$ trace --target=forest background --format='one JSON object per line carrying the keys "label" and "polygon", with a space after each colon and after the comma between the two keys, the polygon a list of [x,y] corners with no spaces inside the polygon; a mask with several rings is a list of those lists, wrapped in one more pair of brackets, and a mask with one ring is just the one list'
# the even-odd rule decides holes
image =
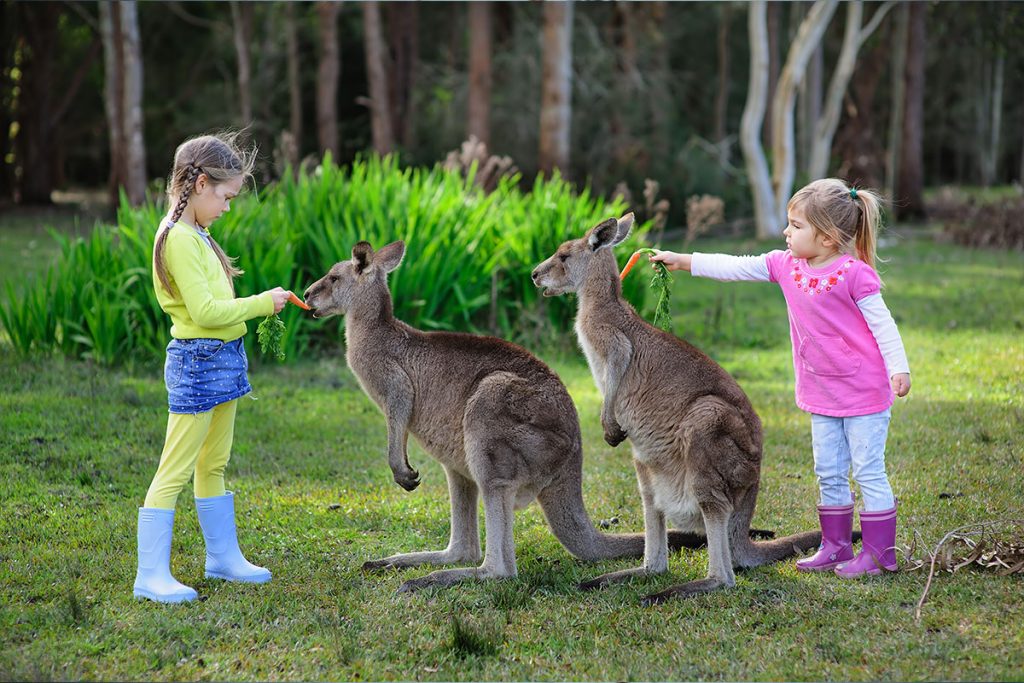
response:
{"label": "forest background", "polygon": [[524,188],[541,172],[554,170],[605,197],[618,191],[642,205],[646,179],[657,182],[657,199],[667,199],[670,224],[685,225],[687,199],[707,195],[723,198],[725,222],[754,218],[759,177],[751,165],[756,141],[772,165],[772,191],[781,192],[786,156],[792,156],[791,187],[813,176],[839,175],[854,183],[886,189],[900,218],[923,216],[925,187],[1019,183],[1024,165],[1024,100],[1011,94],[1024,88],[1024,55],[1012,48],[1024,39],[1023,7],[1016,3],[903,2],[539,3],[27,2],[2,2],[0,103],[0,202],[19,204],[49,204],[55,190],[124,186],[132,205],[158,195],[176,145],[192,134],[229,127],[245,127],[262,152],[257,180],[261,186],[282,176],[286,165],[313,164],[328,150],[342,166],[368,151],[399,153],[403,165],[433,165],[473,135],[520,172]]}

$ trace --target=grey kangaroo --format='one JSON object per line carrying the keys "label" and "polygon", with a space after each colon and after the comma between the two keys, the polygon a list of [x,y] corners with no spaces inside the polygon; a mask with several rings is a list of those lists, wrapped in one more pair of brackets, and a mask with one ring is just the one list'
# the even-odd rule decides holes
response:
{"label": "grey kangaroo", "polygon": [[633,222],[632,213],[618,219],[610,218],[590,230],[581,238],[565,242],[531,274],[545,296],[579,293],[575,330],[603,399],[601,419],[606,441],[614,447],[629,437],[644,510],[646,544],[643,567],[606,574],[580,585],[584,588],[595,588],[636,576],[667,572],[666,517],[684,531],[706,533],[709,559],[708,576],[643,598],[646,605],[677,596],[689,596],[735,585],[734,567],[752,567],[779,560],[819,545],[821,532],[806,532],[762,543],[750,540],[750,523],[755,511],[762,454],[762,424],[744,392],[726,371],[692,345],[643,321],[623,298],[613,247],[628,238]]}
{"label": "grey kangaroo", "polygon": [[[422,332],[395,318],[386,276],[401,264],[406,246],[399,240],[376,251],[365,241],[353,247],[351,260],[339,262],[305,291],[304,297],[316,318],[345,314],[347,362],[365,392],[381,409],[387,420],[388,461],[396,482],[410,492],[419,485],[419,476],[407,460],[407,439],[410,434],[446,469],[451,507],[450,542],[445,550],[399,554],[365,563],[364,570],[409,567],[425,564],[477,564],[481,559],[478,525],[478,497],[482,495],[485,513],[486,553],[479,567],[441,570],[403,583],[398,592],[453,584],[464,579],[514,577],[517,572],[512,532],[514,511],[537,499],[556,538],[576,557],[585,560],[643,556],[645,541],[642,534],[605,535],[596,531],[583,505],[581,437],[576,409],[560,379],[545,364],[520,347],[496,338],[454,333]],[[668,541],[673,548],[703,546],[707,540],[701,535],[673,531]]]}

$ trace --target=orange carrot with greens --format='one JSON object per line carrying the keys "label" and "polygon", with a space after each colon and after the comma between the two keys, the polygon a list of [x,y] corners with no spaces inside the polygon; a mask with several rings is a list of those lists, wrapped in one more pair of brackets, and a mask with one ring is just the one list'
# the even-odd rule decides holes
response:
{"label": "orange carrot with greens", "polygon": [[311,310],[310,306],[297,297],[294,293],[290,292],[289,293],[288,301],[301,308],[305,310]]}
{"label": "orange carrot with greens", "polygon": [[[654,325],[664,330],[671,332],[672,324],[669,302],[671,291],[671,277],[664,263],[660,262],[653,262],[654,272],[650,287],[659,292],[659,298],[656,307],[654,319]],[[642,254],[652,255],[656,254],[656,250],[649,248],[641,248],[633,253],[627,262],[620,275],[620,279],[624,279],[636,264]]]}

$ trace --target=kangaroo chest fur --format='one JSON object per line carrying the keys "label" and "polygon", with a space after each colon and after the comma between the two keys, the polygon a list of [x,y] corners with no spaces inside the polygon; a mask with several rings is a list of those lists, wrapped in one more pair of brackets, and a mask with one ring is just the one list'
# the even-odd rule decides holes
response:
{"label": "kangaroo chest fur", "polygon": [[595,382],[600,393],[604,396],[606,392],[605,381],[605,364],[604,360],[598,352],[596,348],[590,341],[584,331],[580,320],[577,318],[575,325],[575,330],[579,344],[585,356]]}

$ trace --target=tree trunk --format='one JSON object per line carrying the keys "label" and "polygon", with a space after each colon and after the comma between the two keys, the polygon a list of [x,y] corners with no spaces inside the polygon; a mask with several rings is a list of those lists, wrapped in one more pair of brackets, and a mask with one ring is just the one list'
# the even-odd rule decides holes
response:
{"label": "tree trunk", "polygon": [[834,134],[839,121],[840,109],[850,79],[855,69],[857,54],[859,49],[863,7],[862,0],[851,0],[847,5],[847,14],[843,41],[837,63],[830,82],[823,112],[820,118],[813,119],[813,134],[807,174],[813,179],[825,177],[828,172],[828,165]]}
{"label": "tree trunk", "polygon": [[900,218],[914,218],[924,216],[923,188],[923,157],[924,91],[927,2],[913,2],[909,8],[905,73],[905,103],[902,130],[901,162],[899,168],[897,214]]}
{"label": "tree trunk", "polygon": [[888,137],[889,148],[886,169],[886,195],[893,200],[896,205],[897,179],[901,157],[902,138],[901,129],[904,118],[905,94],[905,74],[909,8],[911,3],[903,3],[898,7],[893,36],[892,84],[891,107]]}
{"label": "tree trunk", "polygon": [[104,46],[104,92],[110,156],[110,170],[108,186],[112,206],[117,206],[119,201],[119,189],[127,173],[127,144],[124,134],[123,115],[124,85],[125,78],[122,53],[123,45],[121,26],[121,8],[120,3],[101,0],[99,4],[100,30]]}
{"label": "tree trunk", "polygon": [[636,20],[633,13],[634,7],[631,3],[620,0],[614,3],[610,18],[608,42],[614,47],[617,56],[614,83],[611,87],[615,101],[626,106],[613,106],[608,114],[612,163],[621,170],[626,169],[634,159],[631,131],[625,115],[635,104],[636,85],[640,79],[638,74],[635,29]]}
{"label": "tree trunk", "polygon": [[889,64],[893,46],[892,40],[880,40],[858,63],[844,102],[844,119],[837,129],[833,148],[840,162],[836,174],[858,185],[879,188],[885,186],[886,148],[884,144],[884,135],[876,134],[876,93]]}
{"label": "tree trunk", "polygon": [[820,118],[822,109],[824,70],[824,46],[819,44],[818,48],[813,52],[808,65],[807,77],[799,90],[798,105],[798,124],[797,167],[812,180],[825,175],[816,175],[809,172],[813,146],[816,140],[816,125]]}
{"label": "tree trunk", "polygon": [[842,103],[855,69],[860,46],[866,41],[878,26],[894,3],[888,2],[878,8],[867,27],[861,29],[862,15],[862,1],[857,0],[849,2],[844,37],[837,64],[830,82],[824,110],[816,121],[812,143],[809,167],[809,177],[814,178],[824,177],[828,174],[832,143],[840,118]]}
{"label": "tree trunk", "polygon": [[772,224],[776,213],[768,166],[761,140],[761,132],[768,101],[769,73],[769,43],[766,16],[766,0],[753,0],[748,6],[748,27],[750,47],[750,79],[747,98],[741,121],[740,142],[753,195],[756,231],[759,238],[774,236],[779,229]]}
{"label": "tree trunk", "polygon": [[107,113],[111,160],[110,188],[112,204],[117,207],[119,189],[123,187],[130,203],[137,206],[145,200],[146,175],[142,104],[143,71],[136,2],[132,0],[123,2],[100,2],[100,31],[104,46],[105,78],[105,102]]}
{"label": "tree trunk", "polygon": [[285,3],[285,31],[290,112],[289,129],[292,139],[287,162],[296,169],[302,154],[302,111],[300,69],[300,59],[296,24],[294,11],[295,3]]}
{"label": "tree trunk", "polygon": [[124,44],[122,53],[124,81],[122,110],[124,117],[124,130],[126,169],[126,174],[123,180],[129,200],[133,206],[141,205],[145,200],[145,191],[147,183],[144,142],[142,101],[143,97],[143,65],[137,13],[137,1],[131,0],[121,2],[121,30]]}
{"label": "tree trunk", "polygon": [[718,91],[716,96],[715,107],[714,141],[721,144],[726,136],[726,129],[729,80],[729,51],[728,47],[729,29],[731,14],[731,3],[726,2],[719,4],[719,27],[717,39],[718,73]]}
{"label": "tree trunk", "polygon": [[[769,62],[767,100],[770,104],[774,100],[780,69],[780,58],[779,37],[781,18],[781,8],[782,4],[780,0],[768,0],[766,11],[767,33],[769,56]],[[765,111],[765,120],[763,128],[764,145],[769,149],[772,145],[773,125],[772,121],[773,113],[770,107]]]}
{"label": "tree trunk", "polygon": [[381,155],[389,154],[394,150],[393,127],[390,115],[391,110],[388,98],[388,82],[387,53],[382,30],[379,3],[374,0],[363,3],[364,35],[367,75],[370,94],[371,126],[374,149]]}
{"label": "tree trunk", "polygon": [[469,2],[468,10],[469,30],[469,88],[467,100],[467,137],[474,136],[490,148],[490,112],[492,81],[492,48],[491,3],[483,1]]}
{"label": "tree trunk", "polygon": [[994,184],[997,176],[1000,153],[999,144],[1001,129],[1002,103],[1004,83],[1005,53],[1000,49],[997,55],[992,76],[986,75],[986,84],[991,79],[990,97],[986,98],[988,125],[987,136],[980,148],[982,152],[981,157],[981,178],[983,186],[988,187]]}
{"label": "tree trunk", "polygon": [[543,15],[542,95],[540,122],[539,169],[549,177],[557,168],[565,178],[569,176],[570,149],[572,38],[573,4],[572,0],[544,2]]}
{"label": "tree trunk", "polygon": [[317,77],[316,100],[318,147],[322,157],[330,153],[337,164],[340,154],[338,131],[337,98],[337,91],[341,68],[341,61],[338,41],[337,18],[341,8],[341,3],[327,2],[318,2],[316,6],[319,28],[320,56]]}
{"label": "tree trunk", "polygon": [[17,194],[21,204],[50,204],[55,174],[55,132],[52,127],[56,93],[54,57],[58,48],[58,23],[61,11],[60,5],[55,2],[21,4],[19,8],[23,38],[21,57],[17,118],[19,129],[15,141],[20,175]]}
{"label": "tree trunk", "polygon": [[[646,51],[651,57],[651,82],[655,84],[667,84],[673,77],[669,63],[669,58],[664,29],[668,12],[667,3],[662,0],[638,3],[644,10],[644,23],[643,38],[647,45]],[[668,87],[660,87],[656,85],[647,88],[651,124],[650,143],[653,149],[668,149],[670,132],[669,114],[673,106]],[[645,162],[644,173],[651,163],[648,158]]]}
{"label": "tree trunk", "polygon": [[251,91],[251,64],[249,47],[252,34],[253,10],[251,2],[232,0],[230,5],[233,22],[233,35],[237,61],[237,72],[241,123],[243,127],[251,124],[253,119],[253,113]]}
{"label": "tree trunk", "polygon": [[772,150],[773,164],[772,183],[775,196],[775,234],[780,234],[786,223],[785,209],[792,188],[795,175],[794,106],[796,91],[803,79],[808,61],[820,43],[829,22],[838,4],[838,0],[817,0],[800,26],[796,37],[790,48],[785,65],[781,73],[772,105]]}
{"label": "tree trunk", "polygon": [[391,67],[388,72],[389,80],[389,101],[391,108],[392,134],[397,143],[407,149],[415,147],[415,138],[414,88],[418,63],[418,44],[419,2],[385,2],[387,10],[387,26],[390,38],[388,45],[392,57],[390,61]]}

